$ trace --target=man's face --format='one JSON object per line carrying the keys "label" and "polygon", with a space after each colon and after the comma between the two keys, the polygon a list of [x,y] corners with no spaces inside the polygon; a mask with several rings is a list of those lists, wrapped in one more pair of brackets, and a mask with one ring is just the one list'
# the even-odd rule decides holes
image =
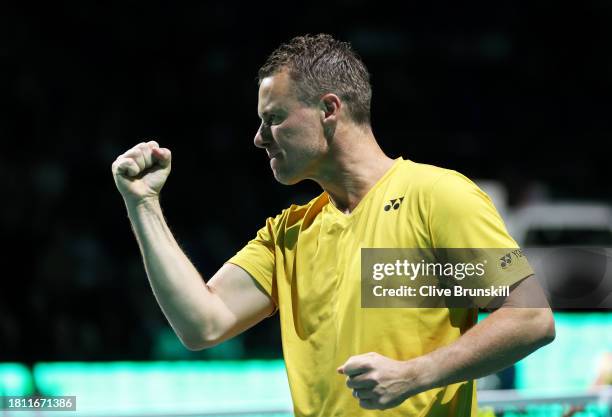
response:
{"label": "man's face", "polygon": [[285,70],[269,77],[264,78],[260,84],[258,100],[258,113],[262,123],[254,138],[255,146],[265,149],[270,159],[270,164],[276,180],[286,185],[294,184],[306,178],[313,178],[316,174],[321,159],[328,147],[323,134],[322,119],[323,113],[314,106],[309,106],[299,101],[294,86],[294,82]]}

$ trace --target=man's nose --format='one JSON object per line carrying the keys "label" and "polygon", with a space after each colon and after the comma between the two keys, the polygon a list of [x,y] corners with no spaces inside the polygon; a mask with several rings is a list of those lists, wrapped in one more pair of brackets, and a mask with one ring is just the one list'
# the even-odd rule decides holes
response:
{"label": "man's nose", "polygon": [[271,133],[269,132],[269,128],[263,127],[265,126],[260,126],[260,128],[258,129],[254,138],[254,145],[259,148],[265,148],[271,141]]}

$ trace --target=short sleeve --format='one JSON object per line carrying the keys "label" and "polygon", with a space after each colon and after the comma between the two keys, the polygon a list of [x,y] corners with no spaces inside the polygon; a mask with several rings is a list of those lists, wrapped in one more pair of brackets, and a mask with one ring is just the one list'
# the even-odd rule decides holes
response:
{"label": "short sleeve", "polygon": [[268,218],[265,226],[258,231],[255,238],[248,242],[243,248],[227,261],[240,267],[248,272],[258,283],[274,301],[278,306],[278,300],[275,279],[275,222],[279,219],[277,218]]}
{"label": "short sleeve", "polygon": [[475,184],[466,177],[455,171],[448,171],[434,183],[430,196],[428,220],[431,241],[433,248],[518,248],[517,244],[509,234],[501,217],[488,196]]}
{"label": "short sleeve", "polygon": [[[514,239],[510,236],[502,219],[488,195],[469,179],[454,171],[449,171],[436,181],[431,191],[428,218],[431,242],[437,253],[444,253],[447,259],[453,258],[453,262],[467,262],[472,263],[483,261],[486,266],[484,275],[477,279],[465,279],[461,282],[463,287],[484,288],[493,285],[501,285],[510,286],[533,274],[531,266]],[[485,306],[493,297],[475,297],[479,306]],[[469,250],[453,250],[463,248]]]}

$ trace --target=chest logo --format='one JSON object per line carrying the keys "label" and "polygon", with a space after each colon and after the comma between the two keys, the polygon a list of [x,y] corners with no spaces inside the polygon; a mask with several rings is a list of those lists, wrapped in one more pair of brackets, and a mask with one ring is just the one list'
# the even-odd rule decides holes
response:
{"label": "chest logo", "polygon": [[392,199],[384,206],[384,210],[387,211],[391,210],[392,208],[395,210],[397,210],[400,206],[404,198],[405,197],[399,197],[401,198]]}

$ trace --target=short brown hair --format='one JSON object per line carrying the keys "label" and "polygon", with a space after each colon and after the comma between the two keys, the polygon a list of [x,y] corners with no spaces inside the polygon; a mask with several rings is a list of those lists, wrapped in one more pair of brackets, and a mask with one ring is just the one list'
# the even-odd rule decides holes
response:
{"label": "short brown hair", "polygon": [[323,94],[330,93],[336,94],[347,104],[348,114],[356,124],[370,124],[370,104],[372,95],[368,71],[358,54],[353,50],[348,42],[339,41],[327,34],[296,36],[272,52],[258,72],[259,84],[265,78],[273,75],[285,69],[289,70],[290,77],[295,81],[299,99],[307,104],[314,104]]}

